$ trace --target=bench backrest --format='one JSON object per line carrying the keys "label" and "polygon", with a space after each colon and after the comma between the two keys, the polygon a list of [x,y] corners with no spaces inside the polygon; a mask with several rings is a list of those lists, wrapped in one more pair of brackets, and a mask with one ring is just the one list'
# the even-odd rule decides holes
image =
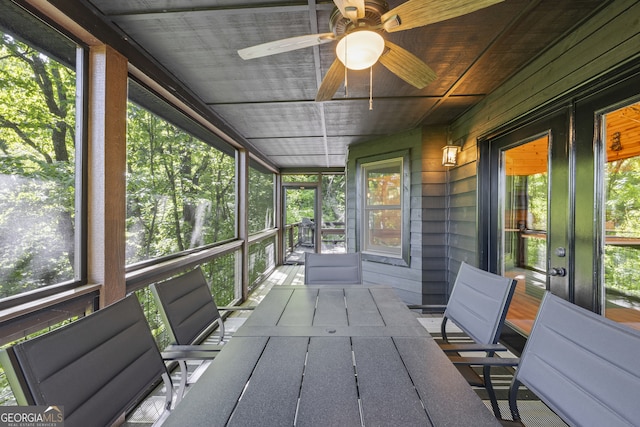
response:
{"label": "bench backrest", "polygon": [[174,344],[187,345],[195,343],[208,334],[216,324],[221,330],[221,336],[224,335],[221,317],[201,268],[197,267],[189,272],[162,282],[151,285],[150,289],[156,300],[159,311],[165,323],[169,328],[169,333]]}
{"label": "bench backrest", "polygon": [[15,345],[1,352],[1,361],[19,405],[42,405],[63,406],[66,426],[110,425],[147,393],[167,371],[136,296],[129,296],[103,309],[46,334]]}
{"label": "bench backrest", "polygon": [[457,277],[444,314],[445,319],[451,320],[476,342],[484,344],[493,344],[498,342],[502,328],[516,284],[515,280],[479,269],[463,262],[460,267]]}
{"label": "bench backrest", "polygon": [[519,382],[525,385],[570,425],[617,426],[627,426],[636,425],[640,419],[640,405],[638,399],[640,388],[640,331],[632,329],[570,303],[547,292],[543,299],[535,322],[526,344],[514,380],[515,390]]}
{"label": "bench backrest", "polygon": [[305,284],[313,285],[318,284],[362,284],[361,253],[327,254],[306,253],[305,260],[305,273],[304,280]]}

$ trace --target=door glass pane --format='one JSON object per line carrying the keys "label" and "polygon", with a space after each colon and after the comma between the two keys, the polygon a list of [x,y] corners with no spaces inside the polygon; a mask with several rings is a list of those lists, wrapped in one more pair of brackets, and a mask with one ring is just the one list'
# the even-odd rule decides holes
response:
{"label": "door glass pane", "polygon": [[604,316],[640,329],[640,252],[640,102],[609,113],[604,116],[605,130],[603,137],[605,152],[603,204],[604,208],[604,279],[605,299]]}
{"label": "door glass pane", "polygon": [[524,334],[528,334],[535,318],[541,298],[546,288],[548,188],[548,134],[534,140],[502,152],[501,183],[501,210],[502,218],[501,261],[503,274],[517,279],[517,285],[507,317],[507,323]]}

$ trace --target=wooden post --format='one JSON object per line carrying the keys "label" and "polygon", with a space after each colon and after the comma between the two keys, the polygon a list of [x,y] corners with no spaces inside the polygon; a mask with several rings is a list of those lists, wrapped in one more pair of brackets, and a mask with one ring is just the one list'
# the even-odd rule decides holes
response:
{"label": "wooden post", "polygon": [[126,127],[128,66],[126,58],[108,46],[101,45],[90,48],[89,85],[89,138],[87,159],[88,171],[88,243],[87,274],[89,283],[99,283],[103,285],[100,303],[102,307],[123,298],[126,292],[125,273],[125,250],[126,150]]}

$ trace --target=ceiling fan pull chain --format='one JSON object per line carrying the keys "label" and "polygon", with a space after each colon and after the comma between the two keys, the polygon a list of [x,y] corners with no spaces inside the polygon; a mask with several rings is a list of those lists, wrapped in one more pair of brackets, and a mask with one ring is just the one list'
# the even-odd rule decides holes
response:
{"label": "ceiling fan pull chain", "polygon": [[373,80],[372,75],[373,66],[371,66],[370,69],[370,81],[369,106],[369,110],[373,110],[373,105],[372,90]]}
{"label": "ceiling fan pull chain", "polygon": [[348,81],[347,77],[348,73],[348,70],[345,66],[345,75],[344,79],[345,83],[345,98],[348,98]]}
{"label": "ceiling fan pull chain", "polygon": [[345,84],[345,98],[348,98],[348,77],[347,79],[348,72],[348,68],[346,64],[348,64],[348,55],[347,57],[348,51],[347,44],[349,39],[345,39],[345,64],[344,71],[345,77],[344,76]]}

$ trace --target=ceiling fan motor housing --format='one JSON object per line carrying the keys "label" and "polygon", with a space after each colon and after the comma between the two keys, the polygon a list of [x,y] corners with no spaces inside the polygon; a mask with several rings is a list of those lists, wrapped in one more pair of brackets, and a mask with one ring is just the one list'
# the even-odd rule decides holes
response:
{"label": "ceiling fan motor housing", "polygon": [[337,6],[333,11],[330,20],[329,26],[331,31],[337,36],[339,37],[355,30],[364,29],[369,29],[375,31],[381,30],[382,22],[380,17],[390,9],[386,1],[382,0],[367,0],[365,3],[365,16],[355,22],[346,17],[343,16]]}

